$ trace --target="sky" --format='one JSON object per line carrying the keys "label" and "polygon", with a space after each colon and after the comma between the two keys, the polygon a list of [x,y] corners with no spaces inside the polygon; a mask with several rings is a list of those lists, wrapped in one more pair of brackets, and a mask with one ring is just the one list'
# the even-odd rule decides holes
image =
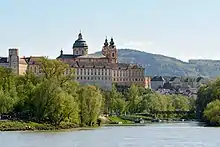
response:
{"label": "sky", "polygon": [[63,48],[64,53],[72,53],[72,45],[77,38],[78,34],[81,30],[84,40],[86,40],[89,47],[89,54],[101,50],[106,36],[110,39],[112,36],[116,44],[117,48],[129,48],[156,54],[161,54],[177,58],[186,61],[189,59],[220,59],[220,4],[220,0],[129,0],[111,0],[107,1],[103,0],[1,0],[0,5],[0,56],[8,56],[8,48],[19,48],[19,56],[37,56],[41,55],[53,58],[59,56],[61,48]]}

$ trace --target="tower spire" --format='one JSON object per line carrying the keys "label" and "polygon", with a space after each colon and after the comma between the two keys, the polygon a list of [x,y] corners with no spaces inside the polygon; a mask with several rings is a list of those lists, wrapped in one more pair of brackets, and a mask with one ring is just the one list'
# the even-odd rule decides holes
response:
{"label": "tower spire", "polygon": [[108,44],[107,35],[104,43],[104,46],[108,46]]}
{"label": "tower spire", "polygon": [[60,55],[63,55],[63,48],[61,48],[60,53]]}
{"label": "tower spire", "polygon": [[112,36],[111,38],[110,45],[113,46],[114,46],[114,41]]}
{"label": "tower spire", "polygon": [[80,32],[78,36],[78,39],[82,39],[82,34],[80,29]]}

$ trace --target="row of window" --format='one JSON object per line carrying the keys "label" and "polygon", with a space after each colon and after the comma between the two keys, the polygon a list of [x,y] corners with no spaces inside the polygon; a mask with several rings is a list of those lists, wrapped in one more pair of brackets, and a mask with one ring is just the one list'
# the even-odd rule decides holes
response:
{"label": "row of window", "polygon": [[[79,75],[111,75],[111,70],[109,69],[76,69],[76,74]],[[142,76],[143,74],[142,72],[136,71],[125,70],[125,71],[118,70],[114,70],[113,73],[113,75],[118,77],[127,76]]]}
{"label": "row of window", "polygon": [[[111,75],[111,70],[109,69],[76,69],[76,75]],[[144,74],[141,72],[128,71],[120,71],[114,70],[113,73],[114,77],[120,77],[135,76],[141,76]],[[39,71],[37,66],[33,66],[29,68],[31,69],[30,70],[35,73],[41,73],[41,72],[40,68]],[[70,72],[70,70],[68,70],[64,73],[67,74],[71,73]]]}
{"label": "row of window", "polygon": [[111,80],[111,77],[85,77],[79,76],[78,75],[77,80]]}
{"label": "row of window", "polygon": [[130,81],[134,82],[137,81],[135,82],[140,81],[144,81],[144,79],[134,78],[136,79],[131,78],[133,79],[123,78],[113,78],[113,81],[117,81],[124,82]]}
{"label": "row of window", "polygon": [[[89,77],[83,76],[85,77],[81,76],[79,76],[75,79],[80,80],[111,80],[111,77]],[[127,82],[128,81],[136,82],[140,81],[144,81],[144,79],[139,79],[135,78],[135,79],[121,78],[113,78],[113,81]]]}
{"label": "row of window", "polygon": [[110,75],[110,70],[108,69],[76,69],[76,74],[79,75]]}

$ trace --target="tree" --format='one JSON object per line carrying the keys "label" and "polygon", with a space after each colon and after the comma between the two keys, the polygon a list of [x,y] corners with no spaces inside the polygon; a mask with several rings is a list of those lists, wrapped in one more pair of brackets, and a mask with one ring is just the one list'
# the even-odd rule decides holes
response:
{"label": "tree", "polygon": [[204,116],[209,123],[209,124],[214,125],[220,125],[220,100],[215,100],[211,102],[210,102],[205,109],[204,114]]}
{"label": "tree", "polygon": [[219,78],[214,81],[209,83],[209,84],[201,86],[197,93],[198,97],[196,100],[196,107],[197,115],[199,118],[203,120],[205,118],[201,117],[203,116],[203,113],[207,105],[211,102],[217,99],[220,100],[220,80]]}
{"label": "tree", "polygon": [[138,105],[140,101],[139,92],[139,90],[137,86],[133,84],[129,89],[128,91],[127,100],[129,101],[128,108],[129,112],[132,114],[136,113],[138,108]]}
{"label": "tree", "polygon": [[172,97],[174,101],[173,102],[174,107],[176,111],[189,111],[190,109],[190,103],[189,98],[187,98],[184,96],[179,95],[175,95]]}
{"label": "tree", "polygon": [[60,86],[61,86],[68,81],[74,79],[74,72],[73,68],[69,67],[69,65],[57,60],[50,60],[46,58],[40,58],[37,63],[39,64],[39,66],[44,78],[54,80],[57,82],[59,82]]}
{"label": "tree", "polygon": [[97,119],[101,112],[102,100],[102,96],[100,90],[98,89],[94,86],[84,86],[82,87],[81,87],[78,93],[79,95],[79,104],[80,120],[81,126],[89,125],[90,126],[96,123]]}
{"label": "tree", "polygon": [[17,95],[15,83],[15,77],[16,77],[12,72],[12,70],[8,68],[0,67],[0,116],[3,113],[7,113],[11,111],[14,106],[14,105],[17,101]]}

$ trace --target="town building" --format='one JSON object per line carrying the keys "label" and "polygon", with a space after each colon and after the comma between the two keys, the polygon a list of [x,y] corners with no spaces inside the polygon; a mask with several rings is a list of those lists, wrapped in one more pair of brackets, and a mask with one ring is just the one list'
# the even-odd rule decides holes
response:
{"label": "town building", "polygon": [[157,90],[158,88],[162,88],[164,85],[166,81],[165,80],[162,76],[154,76],[151,80],[151,87],[153,90]]}
{"label": "town building", "polygon": [[8,68],[11,68],[14,73],[19,75],[23,75],[27,72],[26,71],[28,65],[25,60],[24,58],[19,58],[19,54],[17,53],[19,53],[18,49],[14,48],[10,49],[8,51],[8,57],[0,57],[0,66]]}

